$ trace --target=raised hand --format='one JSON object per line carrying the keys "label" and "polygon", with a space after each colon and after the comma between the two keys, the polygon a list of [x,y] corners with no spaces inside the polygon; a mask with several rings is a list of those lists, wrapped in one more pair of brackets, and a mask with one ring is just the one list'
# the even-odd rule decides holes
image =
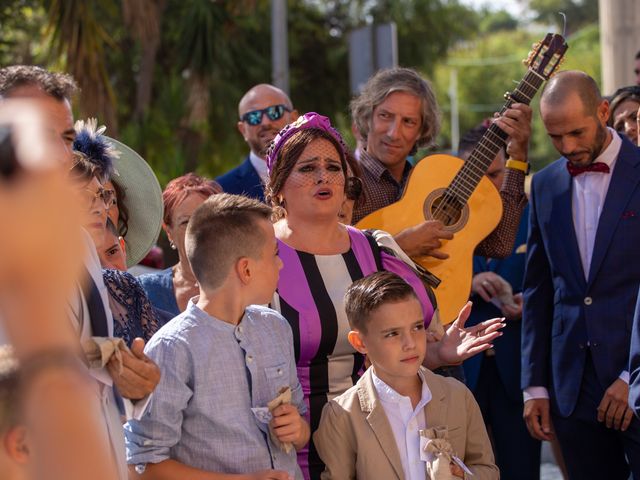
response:
{"label": "raised hand", "polygon": [[503,334],[499,331],[505,326],[503,318],[496,318],[488,320],[469,328],[465,328],[465,324],[471,312],[472,302],[467,302],[460,312],[458,317],[448,328],[440,341],[428,344],[426,363],[427,368],[436,368],[443,365],[455,365],[474,355],[492,347],[492,341]]}

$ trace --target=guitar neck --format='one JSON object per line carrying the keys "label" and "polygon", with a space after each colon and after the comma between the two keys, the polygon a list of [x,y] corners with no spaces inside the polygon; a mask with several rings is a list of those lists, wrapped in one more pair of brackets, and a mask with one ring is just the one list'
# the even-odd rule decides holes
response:
{"label": "guitar neck", "polygon": [[[494,123],[492,123],[452,181],[447,190],[461,205],[465,204],[473,192],[500,150],[505,147],[508,135]],[[521,103],[529,105],[532,99],[540,88],[545,79],[530,69],[513,92],[507,95],[507,100],[500,111],[501,115],[514,103]]]}

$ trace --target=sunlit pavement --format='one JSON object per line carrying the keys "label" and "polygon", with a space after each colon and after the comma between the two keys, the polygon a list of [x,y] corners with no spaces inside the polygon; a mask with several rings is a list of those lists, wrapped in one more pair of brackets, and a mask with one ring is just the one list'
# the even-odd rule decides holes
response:
{"label": "sunlit pavement", "polygon": [[541,480],[564,480],[560,470],[556,464],[551,450],[550,444],[547,442],[543,442],[541,456],[541,474],[540,476]]}

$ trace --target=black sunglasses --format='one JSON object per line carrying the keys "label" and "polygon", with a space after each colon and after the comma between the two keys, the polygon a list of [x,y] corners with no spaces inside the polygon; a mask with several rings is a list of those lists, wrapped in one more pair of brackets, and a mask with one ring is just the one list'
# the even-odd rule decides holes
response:
{"label": "black sunglasses", "polygon": [[262,118],[265,113],[269,119],[269,120],[274,121],[278,120],[283,116],[285,111],[287,112],[291,112],[291,109],[282,104],[273,105],[263,109],[250,111],[245,113],[241,116],[240,120],[252,126],[257,126],[262,122]]}

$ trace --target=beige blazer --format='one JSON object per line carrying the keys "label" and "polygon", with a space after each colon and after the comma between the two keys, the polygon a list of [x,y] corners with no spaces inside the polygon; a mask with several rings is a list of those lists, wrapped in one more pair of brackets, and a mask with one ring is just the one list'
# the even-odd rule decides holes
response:
{"label": "beige blazer", "polygon": [[[372,381],[370,368],[353,387],[325,405],[318,430],[314,434],[313,439],[318,452],[326,467],[321,479],[396,479],[405,480],[400,456],[393,433]],[[461,458],[473,473],[473,480],[499,480],[499,471],[495,463],[491,446],[478,405],[469,390],[457,380],[437,375],[423,368],[426,381],[433,397],[425,407],[426,427],[447,426],[449,434],[449,440],[456,455]]]}

